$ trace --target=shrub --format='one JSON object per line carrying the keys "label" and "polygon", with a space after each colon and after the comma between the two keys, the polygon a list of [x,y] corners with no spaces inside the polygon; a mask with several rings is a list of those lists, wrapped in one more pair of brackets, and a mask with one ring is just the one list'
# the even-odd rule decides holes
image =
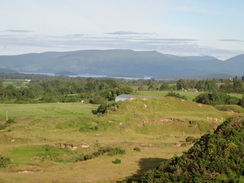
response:
{"label": "shrub", "polygon": [[111,161],[115,164],[120,164],[121,162],[121,160],[120,159],[116,159],[113,161]]}
{"label": "shrub", "polygon": [[169,90],[170,88],[168,83],[163,83],[160,87],[159,89],[162,90]]}
{"label": "shrub", "polygon": [[109,103],[107,102],[103,102],[105,103],[100,103],[102,104],[98,107],[97,112],[98,113],[102,113],[103,115],[106,111],[109,105]]}
{"label": "shrub", "polygon": [[8,119],[10,120],[6,121],[6,124],[12,124],[17,123],[12,119]]}
{"label": "shrub", "polygon": [[106,99],[100,96],[94,96],[89,102],[89,103],[96,104],[101,104],[106,103]]}
{"label": "shrub", "polygon": [[187,142],[191,142],[195,140],[195,138],[191,136],[189,136],[184,140]]}
{"label": "shrub", "polygon": [[4,168],[8,166],[9,163],[10,165],[10,161],[11,162],[9,158],[4,157],[0,155],[0,168]]}
{"label": "shrub", "polygon": [[98,156],[96,156],[92,153],[93,154],[88,154],[84,156],[84,160],[94,159],[92,158],[96,157]]}
{"label": "shrub", "polygon": [[118,102],[111,103],[105,102],[106,103],[102,103],[99,107],[98,106],[97,113],[102,113],[103,114],[109,111],[115,111],[118,107]]}
{"label": "shrub", "polygon": [[179,94],[180,93],[170,92],[168,93],[164,96],[169,97],[173,97],[182,99],[187,100],[187,97]]}
{"label": "shrub", "polygon": [[207,93],[201,94],[196,97],[195,98],[193,101],[200,103],[211,105],[216,105],[231,104],[238,105],[240,101],[237,97],[232,97],[224,93],[216,92],[212,93]]}
{"label": "shrub", "polygon": [[99,151],[101,151],[105,153],[109,153],[107,154],[111,156],[118,155],[122,155],[126,153],[125,149],[123,149],[119,147],[108,147],[104,148],[100,148]]}
{"label": "shrub", "polygon": [[135,147],[133,150],[138,152],[142,150],[138,147]]}
{"label": "shrub", "polygon": [[138,87],[138,91],[146,91],[148,89],[144,86],[142,85]]}
{"label": "shrub", "polygon": [[126,153],[127,152],[123,149],[119,147],[102,147],[98,149],[98,151],[84,155],[79,155],[81,156],[77,157],[75,161],[83,161],[95,158],[96,157],[102,156],[102,155],[106,154],[110,156],[118,155],[122,155]]}

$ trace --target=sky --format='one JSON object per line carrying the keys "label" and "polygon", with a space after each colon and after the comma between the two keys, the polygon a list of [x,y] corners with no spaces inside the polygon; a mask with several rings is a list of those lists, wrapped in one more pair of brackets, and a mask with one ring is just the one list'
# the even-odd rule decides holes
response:
{"label": "sky", "polygon": [[244,0],[0,0],[0,55],[12,55],[28,53],[39,53],[49,51],[67,51],[97,49],[101,50],[108,49],[131,49],[137,51],[150,51],[154,50],[166,54],[172,54],[182,56],[213,56],[222,60],[244,53]]}

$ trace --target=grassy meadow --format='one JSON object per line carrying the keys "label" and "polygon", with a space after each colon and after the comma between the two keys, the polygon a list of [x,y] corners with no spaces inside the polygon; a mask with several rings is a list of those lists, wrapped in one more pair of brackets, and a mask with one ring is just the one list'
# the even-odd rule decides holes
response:
{"label": "grassy meadow", "polygon": [[[163,97],[168,93],[171,91],[137,91],[138,95],[148,96],[155,97]],[[178,93],[183,96],[186,96],[188,100],[192,101],[195,97],[202,93],[205,93],[203,92],[190,92],[180,91],[175,92]]]}
{"label": "grassy meadow", "polygon": [[[140,95],[146,96],[157,97],[163,97],[168,93],[171,91],[137,91],[137,94]],[[185,96],[187,99],[188,100],[192,101],[195,97],[203,93],[207,93],[205,92],[199,92],[183,91],[176,91],[177,94],[178,92],[181,96]],[[232,93],[228,95],[235,97],[236,97],[241,99],[243,95],[244,94]]]}
{"label": "grassy meadow", "polygon": [[[121,102],[114,106],[105,114],[96,114],[97,105],[76,103],[23,104],[0,104],[0,123],[2,124],[6,121],[6,116],[16,122],[0,130],[0,155],[10,158],[11,163],[8,167],[0,169],[0,182],[7,183],[53,183],[108,182],[115,182],[123,179],[128,176],[140,174],[144,171],[154,167],[160,162],[170,158],[176,155],[180,155],[192,146],[192,142],[186,142],[186,137],[191,136],[197,138],[203,134],[211,132],[222,122],[228,117],[240,115],[240,113],[234,113],[227,110],[218,110],[211,106],[199,104],[189,101],[167,97],[161,97],[165,93],[161,92],[140,92],[139,95],[144,95],[155,96],[150,98],[136,98]],[[96,152],[102,147],[120,147],[126,150],[126,154],[119,154],[112,156],[106,154],[84,161],[77,161],[77,158],[90,153]],[[186,97],[191,101],[195,94],[185,92]],[[120,159],[122,163],[118,164],[113,163],[116,159]],[[135,146],[141,151],[135,151]]]}

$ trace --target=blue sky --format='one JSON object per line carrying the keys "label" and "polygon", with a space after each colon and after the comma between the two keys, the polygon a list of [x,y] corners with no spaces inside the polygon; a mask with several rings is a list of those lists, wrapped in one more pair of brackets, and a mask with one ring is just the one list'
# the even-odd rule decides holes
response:
{"label": "blue sky", "polygon": [[229,58],[244,53],[244,1],[242,0],[0,0],[0,55],[10,55],[34,52],[57,51],[65,51],[91,49],[122,49],[145,50],[156,50],[162,53],[180,55],[208,55],[223,59]]}

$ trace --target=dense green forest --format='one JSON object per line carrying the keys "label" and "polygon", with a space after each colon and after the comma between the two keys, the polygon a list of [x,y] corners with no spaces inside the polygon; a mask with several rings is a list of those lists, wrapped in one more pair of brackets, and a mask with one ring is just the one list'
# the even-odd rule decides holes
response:
{"label": "dense green forest", "polygon": [[159,166],[153,170],[148,171],[144,173],[141,177],[133,177],[127,180],[129,182],[152,183],[152,182],[156,183],[183,182],[199,182],[197,183],[206,182],[240,182],[244,181],[244,117],[238,117],[236,118],[230,119],[221,124],[215,131],[213,134],[207,134],[201,137],[194,145],[194,146],[181,156],[179,157],[174,157],[164,162]]}
{"label": "dense green forest", "polygon": [[82,100],[92,103],[101,103],[104,101],[109,101],[114,100],[117,95],[122,94],[129,94],[133,92],[132,88],[125,84],[109,78],[105,79],[79,78],[53,77],[47,77],[50,79],[46,79],[44,76],[44,80],[37,79],[32,80],[24,86],[16,86],[13,84],[3,85],[3,82],[0,81],[0,101],[3,103],[31,103],[48,102],[46,103],[55,102],[78,102]]}
{"label": "dense green forest", "polygon": [[[208,92],[207,94],[203,94],[194,100],[197,102],[208,104],[232,104],[243,105],[243,101],[233,97],[229,98],[220,93],[237,93],[244,94],[244,87],[243,80],[239,79],[236,77],[231,80],[218,80],[214,79],[208,80],[185,80],[181,79],[176,81],[169,81],[157,80],[153,78],[148,80],[128,80],[108,78],[84,78],[76,77],[74,78],[62,76],[47,76],[35,75],[13,74],[0,74],[0,103],[38,103],[43,102],[47,103],[54,102],[78,102],[82,100],[88,103],[103,104],[110,101],[114,101],[115,97],[121,94],[136,94],[137,91],[195,91]],[[13,84],[5,81],[16,80],[16,79],[26,81],[25,85],[19,81],[18,81]],[[209,92],[213,92],[216,94],[209,94]],[[214,101],[214,102],[210,100],[218,100],[218,102]]]}

